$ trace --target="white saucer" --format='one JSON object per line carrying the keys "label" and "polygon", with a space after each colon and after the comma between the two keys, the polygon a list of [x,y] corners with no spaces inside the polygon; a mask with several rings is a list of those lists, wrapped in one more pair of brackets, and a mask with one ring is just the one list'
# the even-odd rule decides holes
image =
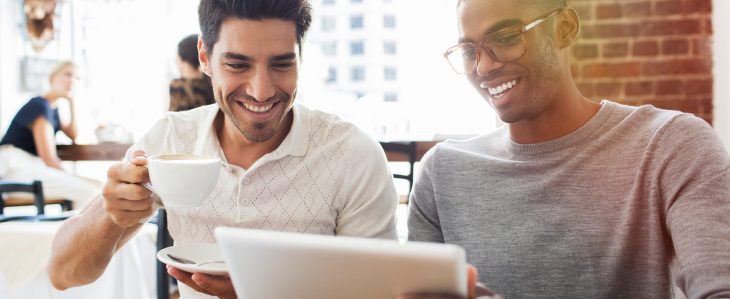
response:
{"label": "white saucer", "polygon": [[177,262],[169,258],[166,254],[171,254],[175,256],[192,260],[198,262],[202,262],[216,260],[223,260],[223,255],[217,244],[187,244],[185,245],[178,245],[165,248],[161,250],[157,253],[157,257],[161,262],[187,272],[194,273],[203,273],[213,275],[227,275],[228,273],[227,267],[225,263],[215,263],[199,266],[191,264],[185,264]]}

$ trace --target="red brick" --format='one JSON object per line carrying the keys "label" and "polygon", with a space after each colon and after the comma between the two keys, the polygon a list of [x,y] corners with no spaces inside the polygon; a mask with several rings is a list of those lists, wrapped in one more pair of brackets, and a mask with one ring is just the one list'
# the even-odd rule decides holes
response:
{"label": "red brick", "polygon": [[610,24],[594,25],[594,29],[596,37],[601,38],[606,38],[629,37],[633,37],[637,36],[640,32],[639,28],[641,28],[636,24]]}
{"label": "red brick", "polygon": [[578,13],[579,17],[582,21],[589,21],[593,19],[593,11],[594,5],[590,4],[586,4],[588,5],[571,5],[576,11]]}
{"label": "red brick", "polygon": [[620,95],[623,88],[622,83],[612,82],[600,82],[596,84],[596,95],[599,97],[616,97]]}
{"label": "red brick", "polygon": [[683,94],[683,88],[684,90],[683,82],[679,80],[664,80],[656,82],[656,90],[655,95],[670,95]]}
{"label": "red brick", "polygon": [[575,78],[580,78],[581,76],[580,71],[580,67],[576,64],[571,64],[571,73],[574,79]]}
{"label": "red brick", "polygon": [[657,2],[655,8],[655,15],[665,15],[680,14],[684,12],[683,2],[680,0],[668,0],[670,1]]}
{"label": "red brick", "polygon": [[645,36],[674,35],[699,34],[702,30],[701,22],[696,19],[682,19],[680,20],[666,20],[647,22],[638,27],[641,31],[641,34]]}
{"label": "red brick", "polygon": [[594,58],[598,57],[598,48],[596,44],[576,44],[573,48],[573,54],[575,58],[580,59],[585,59]]}
{"label": "red brick", "polygon": [[713,79],[696,79],[688,80],[685,89],[687,95],[713,95]]}
{"label": "red brick", "polygon": [[635,81],[633,82],[626,82],[625,89],[625,95],[630,96],[645,95],[654,94],[654,82],[650,81],[641,81],[637,82]]}
{"label": "red brick", "polygon": [[616,4],[598,4],[596,7],[596,19],[605,19],[622,18],[622,10],[620,5]]}
{"label": "red brick", "polygon": [[630,3],[624,4],[623,9],[623,13],[624,17],[645,17],[651,15],[651,2],[637,2],[635,3]]}
{"label": "red brick", "polygon": [[589,64],[583,67],[583,75],[588,78],[597,77],[633,77],[641,75],[641,67],[640,63],[636,62],[626,62],[622,63],[607,63]]}
{"label": "red brick", "polygon": [[712,9],[712,0],[683,0],[683,8],[684,12],[689,14],[694,13],[711,13]]}
{"label": "red brick", "polygon": [[581,83],[577,83],[578,88],[585,97],[595,97],[595,93],[594,84],[590,83],[583,82]]}
{"label": "red brick", "polygon": [[703,112],[709,114],[710,116],[712,115],[712,111],[714,107],[713,101],[714,100],[710,97],[706,98],[703,98],[700,100]]}
{"label": "red brick", "polygon": [[579,34],[581,38],[586,39],[592,39],[597,37],[595,30],[595,27],[591,25],[584,25],[580,28],[580,32]]}
{"label": "red brick", "polygon": [[693,49],[692,53],[697,55],[700,56],[708,56],[712,54],[712,45],[710,37],[701,37],[693,40]]}
{"label": "red brick", "polygon": [[645,101],[646,104],[650,104],[656,106],[654,107],[665,109],[676,110],[695,114],[699,113],[701,109],[699,105],[694,101],[686,100],[680,100],[675,99],[671,100],[649,100]]}
{"label": "red brick", "polygon": [[712,35],[713,33],[713,25],[711,20],[710,19],[706,19],[705,21],[704,19],[703,25],[704,29],[703,32],[709,35]]}
{"label": "red brick", "polygon": [[655,41],[643,41],[641,42],[635,42],[633,46],[633,55],[638,56],[653,56],[658,54],[658,43]]}
{"label": "red brick", "polygon": [[665,75],[688,74],[707,74],[711,72],[711,64],[709,59],[680,59],[678,60],[669,60],[645,62],[643,66],[643,75],[653,76],[656,75]]}
{"label": "red brick", "polygon": [[619,42],[617,43],[608,43],[603,45],[603,57],[611,58],[620,57],[624,57],[628,55],[628,42]]}
{"label": "red brick", "polygon": [[689,42],[683,38],[678,40],[665,40],[662,44],[662,54],[687,54],[689,51]]}

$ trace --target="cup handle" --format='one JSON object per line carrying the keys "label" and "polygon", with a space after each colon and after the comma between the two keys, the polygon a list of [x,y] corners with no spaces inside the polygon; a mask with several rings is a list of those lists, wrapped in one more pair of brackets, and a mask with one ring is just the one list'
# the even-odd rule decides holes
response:
{"label": "cup handle", "polygon": [[142,186],[156,194],[157,193],[156,191],[150,182],[145,182],[141,184],[143,185]]}

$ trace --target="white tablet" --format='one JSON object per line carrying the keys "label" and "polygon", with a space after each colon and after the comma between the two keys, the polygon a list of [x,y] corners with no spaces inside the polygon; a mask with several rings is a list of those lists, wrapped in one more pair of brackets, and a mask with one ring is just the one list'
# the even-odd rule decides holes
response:
{"label": "white tablet", "polygon": [[413,242],[400,244],[396,241],[290,233],[219,227],[215,232],[238,297],[246,299],[292,299],[348,298],[353,299],[392,299],[403,293],[431,291],[466,295],[467,291],[465,252],[461,247],[455,245]]}

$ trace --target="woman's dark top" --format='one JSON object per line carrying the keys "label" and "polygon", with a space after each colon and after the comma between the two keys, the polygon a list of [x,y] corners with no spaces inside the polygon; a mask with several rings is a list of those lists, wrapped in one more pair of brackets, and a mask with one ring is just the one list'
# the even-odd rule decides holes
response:
{"label": "woman's dark top", "polygon": [[32,131],[32,123],[39,117],[43,117],[47,119],[52,126],[55,134],[60,130],[60,122],[58,110],[51,107],[49,101],[42,97],[38,96],[31,99],[19,110],[13,119],[6,133],[0,142],[0,145],[9,144],[26,151],[34,155],[38,155]]}

